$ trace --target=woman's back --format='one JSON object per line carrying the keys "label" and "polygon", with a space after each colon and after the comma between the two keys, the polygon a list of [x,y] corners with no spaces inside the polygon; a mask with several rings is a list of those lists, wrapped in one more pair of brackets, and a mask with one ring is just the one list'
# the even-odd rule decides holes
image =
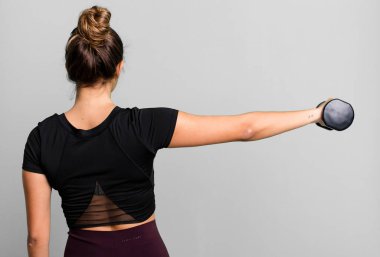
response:
{"label": "woman's back", "polygon": [[158,150],[167,147],[174,131],[178,110],[166,107],[146,108],[122,108],[116,105],[106,118],[94,127],[86,130],[78,128],[71,124],[64,113],[51,115],[39,123],[30,133],[25,149],[23,169],[44,173],[52,187],[57,190],[62,198],[62,207],[69,228],[82,228],[100,226],[143,222],[153,214],[155,209],[153,160]]}

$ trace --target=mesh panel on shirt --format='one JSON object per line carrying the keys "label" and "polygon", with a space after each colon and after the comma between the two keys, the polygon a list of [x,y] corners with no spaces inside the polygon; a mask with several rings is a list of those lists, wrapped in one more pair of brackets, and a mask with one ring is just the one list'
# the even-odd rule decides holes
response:
{"label": "mesh panel on shirt", "polygon": [[93,197],[90,203],[87,208],[77,220],[75,225],[89,225],[118,222],[125,221],[131,221],[136,220],[132,216],[126,213],[111,201],[105,194],[98,181],[96,181],[95,190]]}

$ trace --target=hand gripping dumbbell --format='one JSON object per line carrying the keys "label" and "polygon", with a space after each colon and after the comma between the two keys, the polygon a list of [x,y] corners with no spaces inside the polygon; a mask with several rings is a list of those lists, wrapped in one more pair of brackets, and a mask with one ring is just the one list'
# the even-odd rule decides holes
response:
{"label": "hand gripping dumbbell", "polygon": [[[348,103],[338,98],[334,98],[327,103],[323,108],[321,118],[326,126],[316,122],[316,125],[325,129],[330,130],[334,130],[341,131],[347,129],[352,123],[354,119],[354,111],[352,106]],[[317,108],[325,102],[324,101],[317,105]]]}

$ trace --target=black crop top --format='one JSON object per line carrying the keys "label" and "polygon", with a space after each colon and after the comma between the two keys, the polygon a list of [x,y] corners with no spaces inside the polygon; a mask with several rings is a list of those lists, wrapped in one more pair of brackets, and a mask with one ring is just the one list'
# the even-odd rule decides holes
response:
{"label": "black crop top", "polygon": [[116,106],[103,122],[91,129],[85,130],[75,128],[66,118],[64,113],[51,115],[40,122],[30,131],[25,146],[22,166],[23,170],[44,174],[52,188],[57,190],[62,200],[61,204],[68,228],[89,227],[116,224],[143,222],[154,213],[155,206],[153,161],[158,150],[167,147],[171,140],[177,120],[178,110],[167,107],[153,107],[147,108],[129,107],[123,108]]}

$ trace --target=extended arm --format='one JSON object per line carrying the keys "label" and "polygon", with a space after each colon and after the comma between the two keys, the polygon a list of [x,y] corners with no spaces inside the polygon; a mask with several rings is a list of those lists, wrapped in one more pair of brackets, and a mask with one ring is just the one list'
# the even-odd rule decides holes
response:
{"label": "extended arm", "polygon": [[269,137],[313,123],[321,122],[321,112],[326,103],[316,108],[312,108],[304,110],[267,112],[261,111],[256,111],[233,115],[197,115],[179,111],[176,126],[171,141],[168,147],[180,147],[197,146],[237,141],[251,141],[258,140]]}

